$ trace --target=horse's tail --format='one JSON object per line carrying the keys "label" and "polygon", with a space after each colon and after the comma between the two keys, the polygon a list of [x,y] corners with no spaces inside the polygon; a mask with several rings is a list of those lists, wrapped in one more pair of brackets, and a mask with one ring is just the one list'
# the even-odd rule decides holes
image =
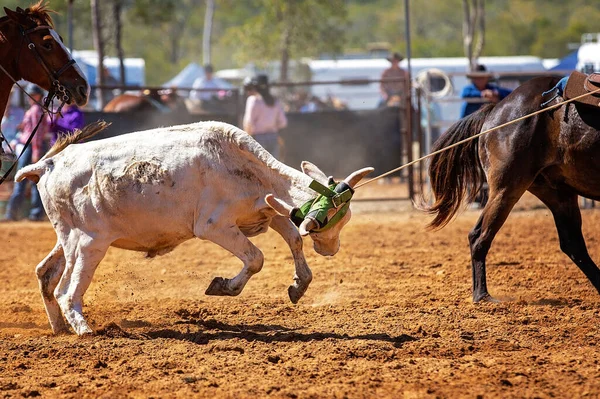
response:
{"label": "horse's tail", "polygon": [[[429,175],[431,186],[436,202],[431,206],[424,206],[423,209],[427,212],[436,216],[430,223],[427,227],[437,229],[447,225],[460,209],[465,197],[470,203],[474,200],[481,189],[484,182],[484,175],[479,156],[479,139],[476,138],[461,145],[457,146],[435,155],[430,158]],[[440,150],[480,132],[486,118],[494,107],[494,104],[488,104],[478,111],[462,119],[456,123],[443,135],[435,142],[432,152]]]}
{"label": "horse's tail", "polygon": [[82,130],[77,129],[72,133],[59,137],[55,144],[51,148],[39,161],[34,164],[26,166],[17,172],[15,176],[15,181],[19,182],[26,178],[31,180],[37,183],[46,170],[47,166],[50,161],[46,162],[49,158],[61,152],[69,145],[79,143],[92,137],[107,128],[111,124],[104,121],[98,121],[85,126]]}

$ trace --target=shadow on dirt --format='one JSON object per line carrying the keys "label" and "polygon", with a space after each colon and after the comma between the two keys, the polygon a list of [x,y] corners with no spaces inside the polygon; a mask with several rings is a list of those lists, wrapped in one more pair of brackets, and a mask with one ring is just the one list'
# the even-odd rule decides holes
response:
{"label": "shadow on dirt", "polygon": [[111,338],[126,338],[139,340],[158,339],[172,339],[204,345],[212,341],[225,341],[239,339],[251,342],[261,342],[265,343],[280,342],[301,342],[322,341],[330,339],[343,341],[354,340],[361,340],[385,342],[391,343],[396,347],[400,347],[406,342],[415,341],[419,339],[409,335],[392,336],[384,333],[375,333],[354,335],[342,334],[330,332],[309,332],[305,333],[276,324],[228,324],[212,319],[200,320],[177,321],[176,325],[192,325],[202,328],[205,331],[198,331],[192,332],[188,326],[185,331],[180,331],[175,328],[170,328],[140,332],[128,332],[115,323],[111,323],[97,330],[95,334]]}
{"label": "shadow on dirt", "polygon": [[[259,325],[228,325],[220,323],[226,327],[224,330],[213,332],[182,332],[172,329],[165,329],[147,332],[143,335],[150,339],[157,339],[164,338],[192,342],[198,344],[207,344],[211,341],[225,341],[235,339],[241,339],[250,342],[261,342],[265,343],[282,342],[301,342],[322,341],[330,339],[337,340],[368,340],[393,343],[394,347],[401,347],[405,342],[416,341],[417,338],[404,334],[394,337],[387,334],[362,334],[353,336],[328,332],[319,332],[303,333],[283,328],[283,331],[277,329],[282,326],[257,324]],[[262,332],[255,332],[254,329]]]}

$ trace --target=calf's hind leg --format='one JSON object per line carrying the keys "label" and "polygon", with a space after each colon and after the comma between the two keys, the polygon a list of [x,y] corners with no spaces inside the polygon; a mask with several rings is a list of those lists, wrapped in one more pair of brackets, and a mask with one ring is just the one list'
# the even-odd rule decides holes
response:
{"label": "calf's hind leg", "polygon": [[251,277],[262,269],[264,258],[262,252],[255,246],[250,241],[239,229],[235,224],[220,223],[216,224],[208,224],[198,222],[194,229],[194,234],[199,238],[209,240],[217,244],[230,252],[241,260],[244,264],[243,268],[238,275],[231,279],[220,277],[215,277],[205,292],[206,295],[229,296],[236,296],[240,294]]}
{"label": "calf's hind leg", "polygon": [[98,265],[103,258],[109,246],[109,243],[99,239],[94,239],[89,236],[79,232],[72,231],[64,246],[66,265],[65,270],[56,289],[56,297],[61,309],[67,321],[78,335],[89,334],[93,332],[84,318],[82,310],[83,302],[83,296],[89,287],[96,269]]}
{"label": "calf's hind leg", "polygon": [[40,262],[36,268],[36,274],[38,278],[39,286],[45,308],[53,333],[57,334],[68,331],[68,327],[64,320],[59,306],[54,295],[54,291],[58,283],[65,268],[66,263],[62,246],[58,242],[50,253]]}

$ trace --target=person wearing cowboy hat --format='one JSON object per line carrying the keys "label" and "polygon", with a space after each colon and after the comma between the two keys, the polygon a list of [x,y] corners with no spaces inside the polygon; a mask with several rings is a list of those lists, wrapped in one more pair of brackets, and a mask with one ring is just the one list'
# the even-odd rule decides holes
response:
{"label": "person wearing cowboy hat", "polygon": [[471,99],[481,99],[481,101],[465,101],[462,106],[461,110],[460,119],[473,113],[481,108],[486,102],[497,103],[503,99],[511,93],[511,90],[500,87],[494,84],[489,83],[492,76],[492,74],[488,72],[486,67],[480,64],[476,66],[472,72],[467,73],[467,77],[471,80],[471,84],[464,87],[460,98]]}
{"label": "person wearing cowboy hat", "polygon": [[[403,60],[403,56],[396,52],[391,57],[386,58],[392,65],[384,71],[381,76],[380,90],[381,94],[381,99],[379,106],[384,106],[392,96],[397,96],[402,97],[408,77],[407,71],[399,67],[400,62]],[[393,79],[395,81],[385,81]]]}

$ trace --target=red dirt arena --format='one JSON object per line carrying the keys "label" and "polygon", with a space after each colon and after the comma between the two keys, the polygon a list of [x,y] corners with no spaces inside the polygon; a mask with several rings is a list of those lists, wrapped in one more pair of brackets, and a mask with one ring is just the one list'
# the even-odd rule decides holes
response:
{"label": "red dirt arena", "polygon": [[[424,230],[429,217],[410,208],[407,202],[354,202],[354,217],[342,233],[342,248],[334,258],[324,258],[314,253],[309,239],[305,239],[305,252],[315,278],[299,305],[291,305],[286,293],[293,276],[293,261],[283,240],[272,231],[253,240],[266,255],[264,269],[251,279],[240,297],[206,297],[204,291],[214,276],[234,276],[242,266],[236,258],[211,242],[188,241],[169,254],[148,261],[141,254],[111,248],[98,269],[86,297],[84,310],[97,333],[94,337],[52,336],[37,286],[34,268],[53,246],[56,238],[49,223],[12,222],[1,226],[0,283],[0,398],[42,397],[89,398],[187,398],[191,397],[230,398],[272,397],[277,398],[365,397],[414,398],[564,398],[600,396],[599,313],[600,297],[577,267],[560,251],[552,215],[530,196],[520,202],[497,237],[488,259],[488,285],[491,293],[503,303],[471,303],[471,272],[467,234],[480,212],[469,210],[438,233]],[[583,210],[584,232],[592,258],[600,261],[600,211]],[[391,184],[367,186],[356,195],[385,195],[392,191]]]}

